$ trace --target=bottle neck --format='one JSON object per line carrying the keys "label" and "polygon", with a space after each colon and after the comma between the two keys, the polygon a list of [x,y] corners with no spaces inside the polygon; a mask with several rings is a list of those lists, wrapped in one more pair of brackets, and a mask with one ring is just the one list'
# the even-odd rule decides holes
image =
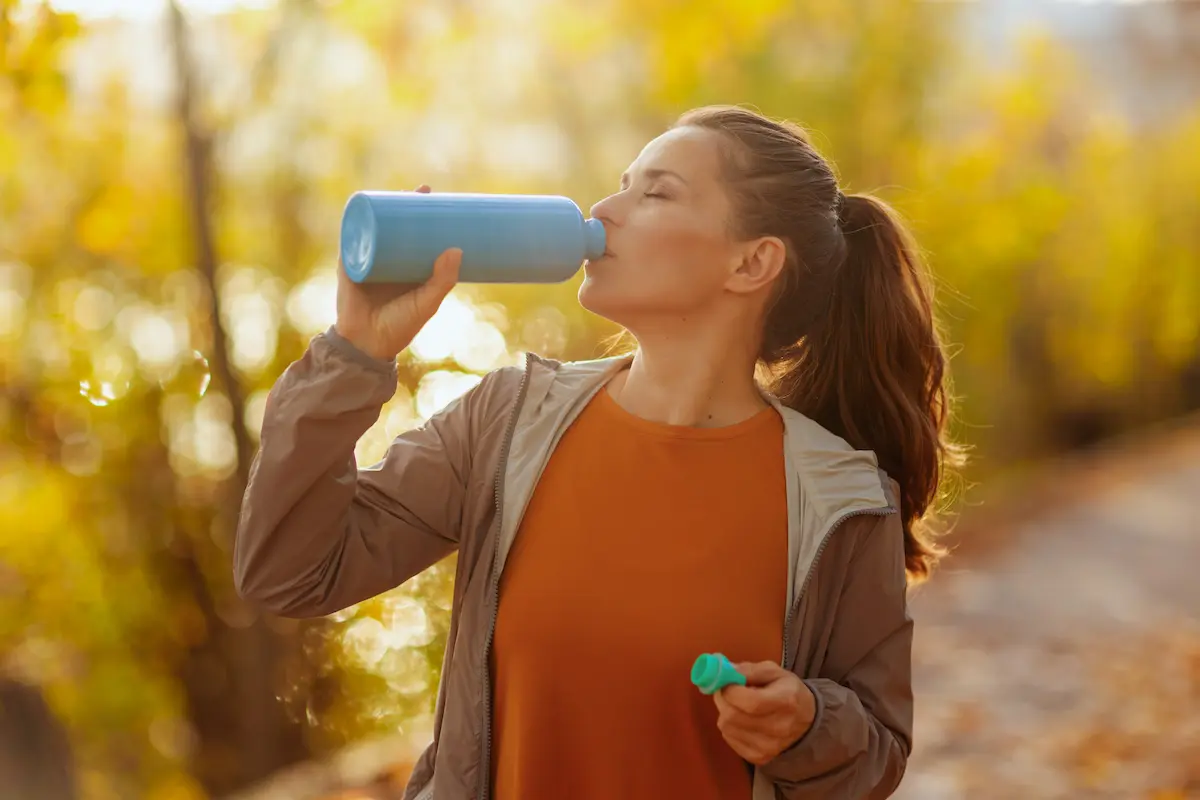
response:
{"label": "bottle neck", "polygon": [[606,247],[606,234],[602,221],[593,218],[585,220],[584,224],[585,240],[585,259],[597,259],[604,254]]}

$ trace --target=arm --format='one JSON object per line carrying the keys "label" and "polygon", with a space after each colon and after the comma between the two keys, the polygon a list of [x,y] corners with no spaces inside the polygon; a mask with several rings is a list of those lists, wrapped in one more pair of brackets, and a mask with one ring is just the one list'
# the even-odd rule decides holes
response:
{"label": "arm", "polygon": [[240,595],[277,614],[298,617],[325,615],[394,587],[456,550],[471,460],[471,407],[477,400],[479,386],[422,425],[396,438],[381,465],[359,471],[353,454],[356,442],[378,417],[382,404],[393,396],[397,384],[396,363],[369,357],[331,329],[315,337],[303,357],[291,365],[272,389],[267,402],[260,443],[241,508],[234,557],[235,585]]}
{"label": "arm", "polygon": [[890,797],[903,776],[911,744],[913,706],[911,680],[912,619],[907,613],[903,534],[898,514],[874,519],[862,517],[856,526],[861,533],[848,569],[847,581],[836,607],[836,618],[820,677],[804,680],[816,700],[816,713],[810,729],[798,742],[761,767],[765,776],[771,779],[786,800],[812,800],[826,798],[874,800]]}

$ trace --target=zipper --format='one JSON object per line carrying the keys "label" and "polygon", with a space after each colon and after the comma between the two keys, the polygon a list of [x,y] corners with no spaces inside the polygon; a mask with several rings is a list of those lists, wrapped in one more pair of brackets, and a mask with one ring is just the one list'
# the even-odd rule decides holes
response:
{"label": "zipper", "polygon": [[787,662],[791,648],[791,625],[794,615],[797,611],[815,572],[819,561],[834,532],[847,520],[857,516],[887,516],[896,512],[896,508],[889,506],[848,512],[839,517],[824,536],[809,567],[794,603],[790,603],[784,625],[784,645],[781,666],[786,669],[791,668]]}
{"label": "zipper", "polygon": [[[483,729],[481,733],[481,751],[479,788],[476,795],[477,800],[487,800],[490,795],[491,751],[493,744],[492,713],[492,700],[490,682],[490,655],[498,614],[499,588],[500,578],[497,569],[501,543],[500,536],[503,532],[503,480],[519,415],[524,403],[533,364],[538,359],[533,353],[527,353],[525,368],[512,412],[509,417],[494,481],[494,490],[497,536],[492,559],[490,593],[491,613],[484,645],[481,680],[483,707]],[[790,604],[784,625],[784,648],[781,666],[788,669],[787,658],[791,648],[790,635],[791,622],[802,600],[820,559],[833,533],[848,519],[863,515],[886,516],[897,511],[890,506],[848,512],[837,519],[823,538],[803,581],[795,603]]]}
{"label": "zipper", "polygon": [[492,701],[490,681],[490,655],[498,613],[499,577],[497,570],[503,527],[502,513],[504,476],[515,429],[527,392],[527,386],[535,356],[527,352],[524,373],[518,389],[516,400],[508,421],[494,483],[495,508],[497,533],[491,568],[490,598],[491,608],[490,619],[484,645],[482,664],[483,729],[481,733],[482,745],[479,773],[479,790],[475,796],[480,800],[486,800],[490,792],[490,764],[492,744]]}

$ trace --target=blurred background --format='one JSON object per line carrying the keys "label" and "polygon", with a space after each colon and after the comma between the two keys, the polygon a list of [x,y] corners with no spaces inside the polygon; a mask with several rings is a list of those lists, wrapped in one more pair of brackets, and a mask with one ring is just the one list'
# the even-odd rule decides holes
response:
{"label": "blurred background", "polygon": [[[449,610],[451,565],[442,564],[400,589],[325,619],[297,623],[259,615],[231,590],[231,537],[269,386],[333,318],[338,225],[345,198],[359,188],[563,193],[585,208],[615,189],[620,171],[685,108],[712,102],[746,103],[805,124],[852,191],[876,190],[909,217],[935,274],[960,403],[955,433],[972,447],[972,462],[946,498],[954,555],[931,583],[915,592],[918,739],[902,798],[1200,798],[1200,206],[1200,2],[697,0],[0,0],[0,745],[0,795],[8,799],[394,798],[428,732]],[[575,281],[553,287],[460,287],[401,360],[401,389],[357,448],[361,464],[380,458],[388,441],[526,350],[565,359],[593,357],[613,328],[577,307]]]}

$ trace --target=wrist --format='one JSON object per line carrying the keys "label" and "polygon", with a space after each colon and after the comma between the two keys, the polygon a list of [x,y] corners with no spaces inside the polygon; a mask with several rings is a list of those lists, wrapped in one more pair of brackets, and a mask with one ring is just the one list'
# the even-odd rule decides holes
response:
{"label": "wrist", "polygon": [[800,681],[797,691],[797,715],[789,747],[795,746],[799,742],[805,738],[814,725],[817,712],[817,702],[815,694],[809,685],[805,681]]}
{"label": "wrist", "polygon": [[366,356],[381,362],[393,362],[396,358],[399,352],[389,352],[387,348],[383,348],[377,343],[355,331],[350,330],[338,323],[334,323],[334,330],[344,341]]}
{"label": "wrist", "polygon": [[344,327],[335,323],[332,331],[347,345],[369,359],[382,363],[394,363],[398,353],[390,353],[365,337],[348,330]]}

